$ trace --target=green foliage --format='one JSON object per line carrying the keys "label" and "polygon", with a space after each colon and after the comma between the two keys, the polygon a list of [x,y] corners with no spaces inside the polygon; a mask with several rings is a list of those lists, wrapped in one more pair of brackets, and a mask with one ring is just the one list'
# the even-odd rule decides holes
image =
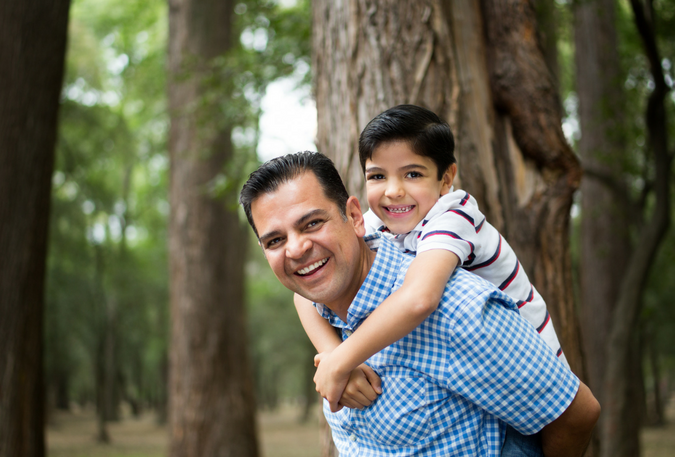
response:
{"label": "green foliage", "polygon": [[[112,0],[74,0],[71,10],[67,67],[62,97],[51,210],[45,326],[47,384],[53,404],[65,390],[70,401],[94,402],[106,331],[114,335],[117,388],[120,397],[138,405],[161,406],[165,396],[169,311],[167,242],[168,198],[168,171],[167,136],[169,127],[166,92],[167,2],[160,0],[116,2]],[[276,78],[296,74],[308,81],[310,34],[309,2],[305,0],[288,9],[269,1],[243,1],[236,6],[239,46],[212,61],[212,71],[203,83],[207,87],[200,113],[216,108],[218,118],[232,126],[236,153],[212,185],[214,195],[235,196],[242,181],[255,166],[261,99],[267,85]],[[248,286],[251,346],[262,398],[302,394],[297,385],[312,354],[295,313],[289,293],[276,280],[256,248],[256,254],[250,262]]]}
{"label": "green foliage", "polygon": [[149,401],[161,395],[161,365],[166,352],[168,286],[166,250],[167,183],[166,136],[168,121],[166,114],[164,63],[166,36],[166,4],[159,0],[124,2],[80,0],[74,3],[71,14],[67,68],[60,113],[60,125],[53,188],[48,268],[46,324],[46,367],[50,385],[62,376],[71,399],[92,401],[96,390],[96,366],[100,364],[104,336],[109,330],[114,335],[117,375],[121,394],[132,399]]}

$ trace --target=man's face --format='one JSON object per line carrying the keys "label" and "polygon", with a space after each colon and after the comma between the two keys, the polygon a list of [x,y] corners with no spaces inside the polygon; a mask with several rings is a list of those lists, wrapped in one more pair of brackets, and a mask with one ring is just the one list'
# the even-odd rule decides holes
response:
{"label": "man's face", "polygon": [[339,314],[339,308],[346,305],[345,312],[360,287],[370,266],[371,253],[360,238],[365,234],[360,207],[357,199],[351,196],[347,203],[347,221],[340,213],[337,205],[326,197],[315,175],[311,172],[306,172],[293,180],[279,186],[275,192],[264,194],[252,202],[251,213],[260,238],[260,244],[273,271],[282,284],[289,289],[315,302],[325,304]]}

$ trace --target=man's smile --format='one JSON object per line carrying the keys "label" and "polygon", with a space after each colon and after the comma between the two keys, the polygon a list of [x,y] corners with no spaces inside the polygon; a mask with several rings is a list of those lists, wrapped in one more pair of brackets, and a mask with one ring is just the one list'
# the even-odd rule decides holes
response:
{"label": "man's smile", "polygon": [[296,275],[303,276],[309,275],[318,269],[322,267],[328,262],[328,258],[324,258],[324,259],[318,261],[308,266],[301,269],[296,272]]}

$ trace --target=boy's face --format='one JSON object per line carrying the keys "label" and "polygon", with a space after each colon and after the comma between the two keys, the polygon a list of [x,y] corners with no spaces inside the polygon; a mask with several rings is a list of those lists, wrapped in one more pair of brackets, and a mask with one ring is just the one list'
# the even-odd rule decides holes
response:
{"label": "boy's face", "polygon": [[416,154],[405,141],[395,141],[382,144],[374,150],[372,158],[366,161],[365,172],[367,198],[369,206],[386,225],[391,232],[398,234],[408,233],[423,219],[441,196],[449,192],[457,169],[455,164],[451,165],[439,181],[437,168],[433,160]]}

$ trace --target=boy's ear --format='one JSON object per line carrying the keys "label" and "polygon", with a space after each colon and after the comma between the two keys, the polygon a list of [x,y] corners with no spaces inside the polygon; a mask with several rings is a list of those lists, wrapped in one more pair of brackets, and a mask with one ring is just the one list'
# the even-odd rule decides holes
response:
{"label": "boy's ear", "polygon": [[354,228],[355,232],[358,237],[361,237],[365,236],[365,224],[362,211],[359,200],[354,196],[350,196],[346,204],[346,214],[348,219],[352,224]]}
{"label": "boy's ear", "polygon": [[452,185],[457,173],[457,167],[456,163],[452,163],[446,170],[442,178],[441,177],[442,184],[441,188],[440,195],[444,195],[450,192]]}

